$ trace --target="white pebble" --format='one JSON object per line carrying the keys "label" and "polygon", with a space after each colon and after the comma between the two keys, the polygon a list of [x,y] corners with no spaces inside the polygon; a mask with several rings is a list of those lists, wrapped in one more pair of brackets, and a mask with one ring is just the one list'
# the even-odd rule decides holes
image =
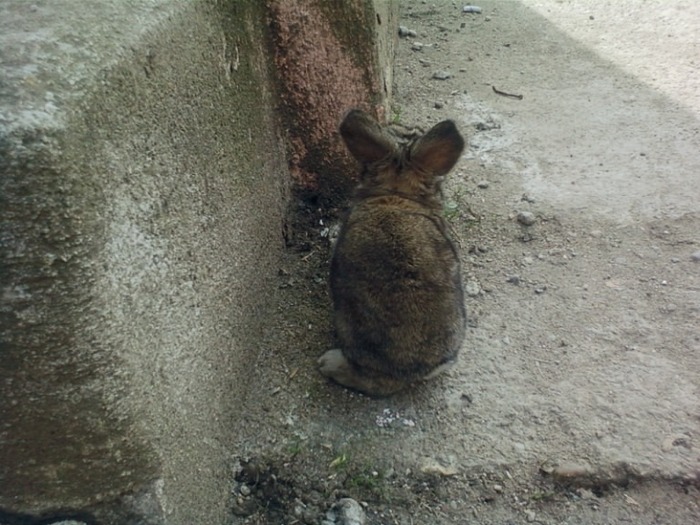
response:
{"label": "white pebble", "polygon": [[520,211],[517,215],[518,222],[526,226],[530,226],[536,223],[536,219],[535,215],[531,212],[527,211]]}
{"label": "white pebble", "polygon": [[481,291],[481,288],[478,282],[474,280],[469,280],[465,286],[465,291],[467,295],[471,297],[475,297],[479,295]]}
{"label": "white pebble", "polygon": [[446,80],[452,77],[452,76],[449,72],[442,70],[438,70],[433,73],[432,78],[439,80]]}

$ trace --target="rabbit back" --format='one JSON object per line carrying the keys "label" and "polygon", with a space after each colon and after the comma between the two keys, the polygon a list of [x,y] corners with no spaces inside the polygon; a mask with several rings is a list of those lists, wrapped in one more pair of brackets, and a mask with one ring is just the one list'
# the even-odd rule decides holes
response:
{"label": "rabbit back", "polygon": [[331,292],[334,304],[334,319],[338,337],[346,357],[359,366],[410,382],[424,377],[437,367],[455,359],[464,336],[465,317],[458,256],[453,244],[448,237],[442,217],[402,198],[386,196],[363,202],[352,209],[341,231],[331,263]]}

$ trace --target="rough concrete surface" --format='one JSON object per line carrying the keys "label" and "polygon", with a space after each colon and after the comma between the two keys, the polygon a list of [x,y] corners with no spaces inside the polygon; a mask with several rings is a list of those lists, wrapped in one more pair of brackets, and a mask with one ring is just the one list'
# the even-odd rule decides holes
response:
{"label": "rough concrete surface", "polygon": [[2,3],[2,139],[2,390],[0,507],[7,522],[54,517],[97,520],[105,523],[221,523],[229,513],[230,445],[236,430],[237,394],[245,388],[249,359],[258,351],[256,337],[281,249],[288,179],[283,139],[278,128],[269,63],[264,6],[251,2],[103,2],[39,1]]}
{"label": "rough concrete surface", "polygon": [[362,0],[331,3],[320,0],[281,0],[269,2],[271,31],[274,44],[274,60],[276,72],[280,79],[282,105],[289,138],[289,166],[296,185],[307,190],[319,200],[338,203],[348,196],[352,180],[347,176],[353,164],[337,140],[337,116],[354,107],[360,107],[375,115],[385,115],[391,91],[393,57],[398,34],[390,29],[396,25],[398,2],[391,0],[372,1]]}
{"label": "rough concrete surface", "polygon": [[372,400],[325,381],[315,369],[315,360],[334,344],[326,286],[331,228],[325,219],[315,227],[315,239],[289,254],[278,275],[285,316],[263,333],[266,345],[244,403],[247,437],[242,441],[234,507],[241,523],[320,523],[337,500],[350,497],[364,504],[367,524],[388,524],[684,524],[700,522],[700,360],[699,183],[700,146],[697,65],[700,13],[694,1],[678,0],[661,4],[639,1],[481,1],[481,14],[464,14],[460,3],[404,0],[400,23],[416,33],[401,40],[395,72],[395,104],[391,120],[427,129],[441,119],[454,118],[469,141],[469,150],[445,183],[446,213],[461,247],[470,331],[457,366],[445,377],[389,399]]}

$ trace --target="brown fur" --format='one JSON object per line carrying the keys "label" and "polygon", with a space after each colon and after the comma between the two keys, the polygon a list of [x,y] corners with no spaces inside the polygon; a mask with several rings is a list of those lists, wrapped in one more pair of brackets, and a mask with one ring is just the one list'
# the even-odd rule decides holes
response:
{"label": "brown fur", "polygon": [[369,116],[356,109],[347,114],[340,127],[341,135],[351,153],[363,166],[362,178],[336,244],[331,265],[330,287],[334,305],[334,320],[341,349],[329,350],[319,360],[320,370],[325,375],[346,386],[374,396],[390,395],[419,380],[431,377],[455,361],[464,336],[465,314],[458,255],[448,235],[442,212],[439,180],[456,164],[465,144],[452,121],[443,121],[408,145],[401,147]]}

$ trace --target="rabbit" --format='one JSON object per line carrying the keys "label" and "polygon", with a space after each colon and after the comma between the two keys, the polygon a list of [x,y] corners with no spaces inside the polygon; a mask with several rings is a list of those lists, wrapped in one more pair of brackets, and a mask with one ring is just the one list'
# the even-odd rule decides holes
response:
{"label": "rabbit", "polygon": [[330,288],[335,328],[341,348],[326,351],[318,361],[320,372],[340,384],[374,397],[387,397],[418,381],[434,377],[454,364],[465,335],[465,311],[458,253],[448,234],[448,228],[442,214],[440,181],[458,161],[464,147],[464,141],[453,121],[447,120],[439,123],[423,135],[402,146],[369,115],[359,110],[351,110],[340,124],[340,133],[349,151],[362,165],[361,177],[333,250],[330,272]]}

